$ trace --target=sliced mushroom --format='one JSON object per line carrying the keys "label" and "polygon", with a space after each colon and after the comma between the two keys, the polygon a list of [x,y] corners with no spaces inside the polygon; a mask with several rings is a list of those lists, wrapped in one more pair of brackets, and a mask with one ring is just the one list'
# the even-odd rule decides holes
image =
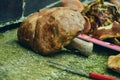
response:
{"label": "sliced mushroom", "polygon": [[113,56],[110,56],[108,59],[108,68],[109,68],[115,71],[120,73],[120,54],[117,55]]}
{"label": "sliced mushroom", "polygon": [[[94,30],[94,32],[93,32],[92,37],[102,40],[106,40],[106,39],[112,39],[112,38],[114,39],[115,38],[117,39],[117,42],[118,42],[119,39],[116,38],[120,38],[120,23],[117,22],[115,22],[114,23],[108,26],[107,27],[105,26],[105,27],[100,27],[95,30]],[[115,43],[116,41],[114,43]],[[117,44],[117,43],[116,43]],[[119,45],[119,44],[118,44]]]}

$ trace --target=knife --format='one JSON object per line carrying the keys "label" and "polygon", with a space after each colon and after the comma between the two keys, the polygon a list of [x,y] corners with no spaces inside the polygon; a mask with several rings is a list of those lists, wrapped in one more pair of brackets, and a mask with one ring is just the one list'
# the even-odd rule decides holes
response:
{"label": "knife", "polygon": [[78,74],[88,78],[92,78],[96,80],[117,80],[119,79],[115,78],[108,76],[96,73],[92,72],[90,72],[88,73],[82,70],[80,70],[67,66],[56,62],[50,61],[48,61],[49,63],[54,65],[55,66],[61,67],[70,72]]}

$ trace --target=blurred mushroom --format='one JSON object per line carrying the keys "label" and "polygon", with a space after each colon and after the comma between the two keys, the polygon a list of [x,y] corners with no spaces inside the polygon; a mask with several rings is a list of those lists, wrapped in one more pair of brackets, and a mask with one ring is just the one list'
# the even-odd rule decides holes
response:
{"label": "blurred mushroom", "polygon": [[[95,30],[94,31],[92,35],[92,37],[102,40],[111,39],[117,38],[115,39],[120,38],[120,23],[116,22],[114,22],[114,23],[108,26],[102,27],[100,27]],[[116,43],[118,46],[119,44]],[[115,42],[116,42],[115,40],[114,44]]]}
{"label": "blurred mushroom", "polygon": [[108,68],[109,68],[115,71],[120,73],[120,54],[119,54],[115,56],[110,56],[108,59]]}
{"label": "blurred mushroom", "polygon": [[120,0],[110,0],[111,3],[116,4],[114,5],[118,8],[120,8]]}
{"label": "blurred mushroom", "polygon": [[88,17],[91,24],[91,31],[90,29],[91,33],[90,31],[91,34],[93,32],[95,28],[103,26],[107,26],[111,24],[115,21],[120,22],[120,14],[117,9],[113,4],[106,2],[103,1],[105,0],[97,0],[93,2],[92,2],[86,6],[85,10],[81,13],[84,13],[82,14]]}
{"label": "blurred mushroom", "polygon": [[[89,30],[90,31],[84,34],[90,35],[95,38],[102,40],[110,39],[108,40],[115,44],[120,45],[120,13],[118,9],[114,4],[108,2],[104,2],[104,0],[97,0],[95,1],[94,1],[88,4],[85,9],[82,13],[83,15],[88,17],[89,19],[89,23],[90,21],[91,26]],[[118,0],[114,1],[115,2]],[[119,4],[119,1],[118,2]]]}

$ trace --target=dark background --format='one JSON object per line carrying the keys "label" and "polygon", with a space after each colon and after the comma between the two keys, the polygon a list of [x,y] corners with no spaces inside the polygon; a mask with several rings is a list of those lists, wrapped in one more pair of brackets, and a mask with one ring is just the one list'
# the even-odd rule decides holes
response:
{"label": "dark background", "polygon": [[[22,16],[23,18],[28,16],[28,15],[32,13],[40,10],[41,9],[45,8],[46,6],[48,7],[50,6],[47,6],[55,3],[58,3],[49,7],[52,7],[61,5],[59,4],[61,0],[0,0],[0,27],[5,27],[3,26],[9,25],[15,22],[16,21],[18,22],[22,21],[23,20],[20,20],[21,19]],[[93,0],[80,0],[83,2],[88,3],[92,1],[95,1]],[[10,24],[5,24],[8,22],[10,22]],[[108,1],[110,0],[106,0],[104,1]]]}
{"label": "dark background", "polygon": [[[30,14],[34,12],[39,11],[41,9],[45,8],[47,5],[54,4],[54,3],[60,1],[58,0],[0,0],[0,25],[3,24],[3,25],[7,23],[7,22],[16,21],[18,20],[22,17],[26,17]],[[53,6],[57,6],[60,4],[57,4]],[[0,26],[1,27],[2,27],[4,26]]]}

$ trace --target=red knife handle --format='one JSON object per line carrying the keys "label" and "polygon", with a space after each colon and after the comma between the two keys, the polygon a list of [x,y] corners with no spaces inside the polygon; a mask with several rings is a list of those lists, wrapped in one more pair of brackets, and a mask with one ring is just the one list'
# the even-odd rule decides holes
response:
{"label": "red knife handle", "polygon": [[108,76],[106,76],[104,75],[91,72],[90,71],[89,76],[92,78],[98,80],[118,80],[118,79]]}

